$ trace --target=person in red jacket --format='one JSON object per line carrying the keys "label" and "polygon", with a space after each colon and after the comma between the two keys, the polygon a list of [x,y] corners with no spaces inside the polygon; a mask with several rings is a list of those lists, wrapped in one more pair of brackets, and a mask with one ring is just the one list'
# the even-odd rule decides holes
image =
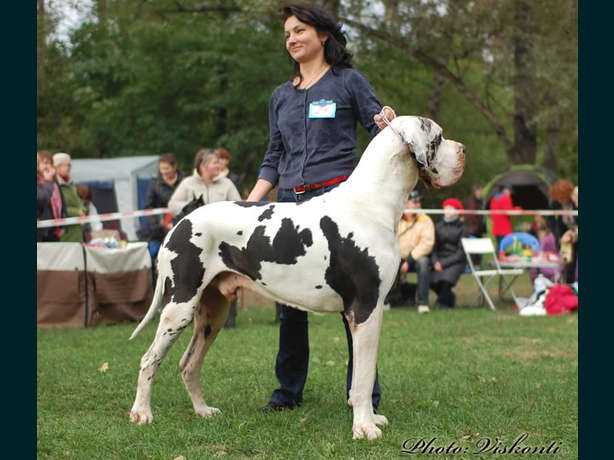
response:
{"label": "person in red jacket", "polygon": [[[513,231],[512,227],[511,218],[509,215],[501,214],[491,214],[492,226],[492,232],[497,241],[497,252],[499,249],[501,240]],[[509,186],[503,185],[500,189],[493,197],[490,201],[489,208],[492,210],[508,210],[521,209],[518,207],[514,207],[512,200],[511,189]]]}

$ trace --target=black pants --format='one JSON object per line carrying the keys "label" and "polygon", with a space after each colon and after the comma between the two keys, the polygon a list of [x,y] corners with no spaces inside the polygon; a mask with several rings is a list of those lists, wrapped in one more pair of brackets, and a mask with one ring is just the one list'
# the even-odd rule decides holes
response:
{"label": "black pants", "polygon": [[456,297],[452,290],[453,284],[446,281],[439,281],[436,283],[434,283],[430,286],[437,295],[437,299],[436,303],[444,307],[453,308],[455,304]]}
{"label": "black pants", "polygon": [[[275,370],[280,387],[273,391],[271,401],[278,404],[294,404],[301,403],[303,398],[303,391],[307,377],[309,357],[308,322],[308,313],[278,303],[280,324],[279,349],[276,359]],[[336,186],[331,186],[297,195],[291,190],[278,189],[278,202],[293,202],[304,201],[323,194]],[[353,362],[352,341],[351,332],[343,314],[342,315],[348,341],[349,358],[346,379],[346,396],[348,396],[351,386]],[[372,402],[374,409],[379,406],[381,395],[376,369],[376,376],[372,396]]]}
{"label": "black pants", "polygon": [[[308,324],[308,313],[285,305],[280,305],[280,325],[279,350],[277,355],[275,371],[280,387],[274,391],[270,400],[279,404],[300,404],[303,399],[303,391],[307,377],[309,357]],[[351,332],[345,316],[341,313],[347,337],[349,358],[346,376],[346,398],[349,398],[352,381],[353,357],[353,345]],[[377,372],[372,395],[372,403],[375,410],[379,406],[381,395]]]}

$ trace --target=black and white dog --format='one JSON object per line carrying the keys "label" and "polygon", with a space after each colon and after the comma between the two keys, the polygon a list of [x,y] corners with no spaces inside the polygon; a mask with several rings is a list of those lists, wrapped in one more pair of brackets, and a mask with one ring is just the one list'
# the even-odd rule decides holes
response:
{"label": "black and white dog", "polygon": [[396,229],[408,195],[420,177],[435,187],[449,186],[461,177],[464,166],[464,148],[462,144],[442,138],[442,128],[427,118],[402,116],[396,118],[372,140],[350,178],[330,192],[300,204],[288,203],[217,202],[201,207],[184,218],[169,232],[158,255],[158,277],[153,301],[148,312],[130,338],[134,338],[154,316],[156,311],[163,307],[154,341],[141,360],[136,397],[130,415],[132,421],[139,424],[150,423],[153,419],[150,403],[152,381],[160,363],[183,329],[194,320],[193,337],[180,362],[181,375],[198,416],[209,417],[221,411],[205,404],[199,379],[203,358],[225,322],[228,311],[228,300],[233,298],[240,287],[251,289],[271,299],[306,311],[323,312],[344,312],[352,332],[354,361],[352,386],[348,402],[353,408],[353,438],[376,439],[382,434],[378,427],[387,424],[385,416],[372,413],[371,396],[374,381],[384,300],[394,281],[400,260]]}

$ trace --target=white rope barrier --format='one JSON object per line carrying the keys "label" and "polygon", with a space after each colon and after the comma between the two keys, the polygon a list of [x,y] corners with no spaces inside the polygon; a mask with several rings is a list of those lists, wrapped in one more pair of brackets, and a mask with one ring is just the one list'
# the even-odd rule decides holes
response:
{"label": "white rope barrier", "polygon": [[89,216],[42,220],[37,221],[37,228],[43,228],[54,227],[78,224],[84,224],[88,223],[115,220],[126,218],[133,218],[164,214],[170,212],[168,208],[155,208],[153,209],[140,210],[121,213],[120,212],[112,213],[108,213]]}
{"label": "white rope barrier", "polygon": [[[166,208],[156,208],[119,213],[121,212],[94,215],[90,216],[43,220],[37,221],[37,228],[44,228],[97,222],[165,214],[171,211]],[[578,211],[574,210],[458,210],[457,213],[464,215],[482,215],[486,216],[499,215],[522,216],[533,216],[537,215],[548,216],[578,216]],[[432,214],[444,214],[443,209],[407,209],[404,211],[413,211],[417,213]]]}

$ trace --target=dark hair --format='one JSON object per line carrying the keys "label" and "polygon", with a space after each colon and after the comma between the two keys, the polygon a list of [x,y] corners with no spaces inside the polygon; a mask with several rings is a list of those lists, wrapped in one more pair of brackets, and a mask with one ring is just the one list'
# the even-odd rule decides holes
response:
{"label": "dark hair", "polygon": [[89,186],[85,184],[80,184],[78,185],[77,186],[77,192],[80,198],[84,201],[91,201],[92,199],[92,194],[91,190]]}
{"label": "dark hair", "polygon": [[[315,28],[317,32],[326,34],[328,38],[324,44],[324,59],[333,69],[338,68],[352,68],[352,54],[348,52],[346,48],[347,40],[341,26],[331,14],[322,8],[316,6],[300,4],[290,4],[282,7],[282,24],[284,24],[289,17],[294,16],[299,20]],[[300,68],[299,63],[295,61],[290,57],[294,64],[294,74],[292,78],[299,77],[299,85],[303,78],[300,72]]]}
{"label": "dark hair", "polygon": [[164,162],[169,164],[174,167],[176,167],[177,163],[177,161],[175,155],[171,153],[164,153],[166,154],[162,154],[159,158],[159,163]]}

